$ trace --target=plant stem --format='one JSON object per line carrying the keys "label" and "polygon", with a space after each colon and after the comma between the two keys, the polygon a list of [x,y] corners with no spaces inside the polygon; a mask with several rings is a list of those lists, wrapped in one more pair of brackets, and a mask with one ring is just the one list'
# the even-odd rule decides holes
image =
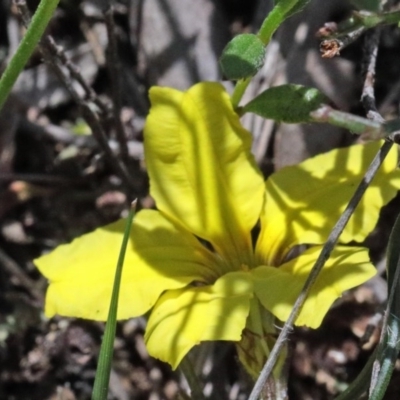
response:
{"label": "plant stem", "polygon": [[130,237],[131,227],[136,210],[137,200],[135,200],[132,204],[126,223],[124,234],[117,264],[109,310],[105,331],[102,341],[101,346],[98,365],[95,378],[94,386],[92,394],[92,400],[106,400],[108,396],[108,390],[111,368],[116,327],[120,286],[122,277],[122,270],[127,247]]}
{"label": "plant stem", "polygon": [[16,52],[11,59],[0,80],[0,110],[1,110],[12,89],[14,84],[36,47],[48,24],[60,0],[41,0],[41,1],[32,19],[32,21]]}
{"label": "plant stem", "polygon": [[351,114],[334,109],[327,105],[322,105],[320,108],[310,113],[313,122],[323,123],[327,123],[350,130],[354,134],[362,135],[362,138],[366,140],[374,140],[382,138],[386,136],[386,133],[384,128],[384,124]]}
{"label": "plant stem", "polygon": [[234,109],[237,109],[240,101],[251,80],[251,78],[245,78],[247,79],[242,79],[238,81],[234,89],[231,99],[232,104]]}
{"label": "plant stem", "polygon": [[400,285],[400,253],[398,245],[400,237],[400,218],[398,215],[390,236],[387,255],[387,278],[389,290],[389,296],[384,321],[382,328],[380,341],[378,346],[377,355],[374,363],[369,396],[369,400],[381,400],[385,394],[394,370],[400,349],[400,303],[399,299]]}
{"label": "plant stem", "polygon": [[202,386],[199,380],[199,378],[196,374],[192,364],[187,354],[180,363],[179,368],[183,374],[187,381],[191,391],[191,398],[194,400],[205,400]]}
{"label": "plant stem", "polygon": [[378,13],[372,13],[365,15],[357,12],[356,17],[361,21],[364,26],[368,28],[372,28],[378,25],[383,25],[396,24],[400,22],[400,11],[390,11],[392,12]]}

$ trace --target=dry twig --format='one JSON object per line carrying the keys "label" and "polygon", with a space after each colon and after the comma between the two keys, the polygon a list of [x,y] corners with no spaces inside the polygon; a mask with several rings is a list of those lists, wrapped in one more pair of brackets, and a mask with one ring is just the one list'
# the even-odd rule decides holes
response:
{"label": "dry twig", "polygon": [[[85,82],[78,69],[71,62],[60,47],[56,45],[54,39],[47,37],[40,42],[40,49],[44,59],[53,69],[57,76],[66,88],[75,102],[81,107],[84,118],[90,127],[94,136],[98,142],[105,154],[109,163],[123,181],[130,196],[133,197],[135,190],[135,186],[125,165],[113,152],[109,145],[107,136],[101,124],[100,119],[98,114],[98,110],[106,111],[105,106],[100,102],[95,94],[92,90]],[[30,18],[29,12],[25,0],[17,0],[16,4],[20,12],[25,25],[29,24]],[[75,79],[81,84],[88,99],[81,99],[74,87],[70,78]],[[66,67],[70,74],[69,78],[65,75],[62,67]]]}
{"label": "dry twig", "polygon": [[366,112],[367,118],[380,123],[384,123],[384,119],[377,110],[376,104],[374,87],[375,79],[376,60],[377,58],[380,34],[379,28],[372,31],[367,32],[365,38],[363,66],[364,83],[361,98],[362,103]]}

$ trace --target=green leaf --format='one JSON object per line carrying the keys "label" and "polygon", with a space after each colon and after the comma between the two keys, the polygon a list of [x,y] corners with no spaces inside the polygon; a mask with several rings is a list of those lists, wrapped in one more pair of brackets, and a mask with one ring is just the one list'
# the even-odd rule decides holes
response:
{"label": "green leaf", "polygon": [[91,129],[90,127],[83,118],[78,118],[75,123],[72,127],[72,129],[71,129],[74,134],[78,136],[90,136],[91,134]]}
{"label": "green leaf", "polygon": [[301,123],[313,121],[309,114],[325,103],[329,101],[321,92],[314,88],[311,88],[299,85],[288,84],[267,89],[242,108],[244,112],[252,112],[265,118],[287,123]]}
{"label": "green leaf", "polygon": [[273,34],[284,21],[291,16],[299,12],[308,4],[310,0],[276,0],[274,7],[271,11],[267,16],[262,25],[259,32],[259,36],[263,43],[266,44],[269,42]]}
{"label": "green leaf", "polygon": [[369,11],[376,12],[381,10],[381,0],[351,0],[351,2],[357,9],[361,10],[365,10]]}
{"label": "green leaf", "polygon": [[226,77],[231,80],[237,80],[247,78],[255,75],[262,66],[265,58],[265,47],[262,41],[255,34],[241,34],[232,39],[225,48],[220,59],[221,69]]}
{"label": "green leaf", "polygon": [[[256,37],[261,41],[265,48],[269,43],[275,31],[287,18],[300,11],[308,4],[310,0],[275,0],[273,8],[264,20],[260,29]],[[244,79],[239,80],[233,92],[231,101],[234,108],[237,109],[241,99],[247,87],[251,80],[252,74],[248,75],[244,74]],[[235,68],[234,59],[232,63],[233,64],[232,68]],[[255,69],[257,70],[262,66],[259,66]],[[225,69],[223,65],[221,69]],[[239,72],[238,76],[242,76]],[[229,75],[224,71],[227,76]]]}
{"label": "green leaf", "polygon": [[297,1],[289,0],[277,0],[275,4],[276,4],[276,7],[281,8],[282,12],[283,10],[284,19],[286,19],[295,14],[301,11],[310,1],[311,0],[295,0]]}

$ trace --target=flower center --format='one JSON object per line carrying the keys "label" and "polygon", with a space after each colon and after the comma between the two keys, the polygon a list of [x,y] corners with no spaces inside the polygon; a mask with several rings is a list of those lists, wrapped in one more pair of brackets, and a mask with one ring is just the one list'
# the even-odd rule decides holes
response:
{"label": "flower center", "polygon": [[250,267],[249,266],[245,264],[241,264],[240,269],[241,267],[241,270],[245,272],[249,272],[250,271]]}

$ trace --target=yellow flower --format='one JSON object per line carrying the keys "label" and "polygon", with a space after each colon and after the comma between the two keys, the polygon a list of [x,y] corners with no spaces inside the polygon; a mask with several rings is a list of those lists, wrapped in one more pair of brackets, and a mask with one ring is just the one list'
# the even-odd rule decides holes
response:
{"label": "yellow flower", "polygon": [[[150,354],[170,363],[174,369],[190,349],[200,342],[210,340],[227,340],[237,342],[242,361],[251,369],[251,352],[253,340],[261,335],[268,335],[274,316],[282,321],[286,319],[333,225],[342,212],[380,144],[359,145],[333,151],[275,173],[265,182],[250,152],[252,136],[242,126],[223,87],[216,83],[199,83],[184,93],[173,89],[155,87],[150,92],[152,107],[145,127],[145,156],[150,179],[150,191],[157,204],[157,210],[141,210],[135,218],[131,234],[131,242],[126,254],[120,294],[118,318],[123,319],[142,315],[151,310],[145,337]],[[116,262],[121,242],[124,220],[78,238],[35,261],[39,269],[50,281],[46,302],[46,315],[58,314],[105,321],[107,316]],[[318,327],[332,303],[346,290],[364,282],[376,273],[370,262],[367,248],[338,245],[313,288],[296,322],[314,328]],[[381,207],[394,197],[400,185],[400,173],[396,170],[397,152],[392,150],[341,237],[342,243],[361,242],[374,227]],[[299,255],[290,258],[290,250],[301,244],[310,245]]]}

